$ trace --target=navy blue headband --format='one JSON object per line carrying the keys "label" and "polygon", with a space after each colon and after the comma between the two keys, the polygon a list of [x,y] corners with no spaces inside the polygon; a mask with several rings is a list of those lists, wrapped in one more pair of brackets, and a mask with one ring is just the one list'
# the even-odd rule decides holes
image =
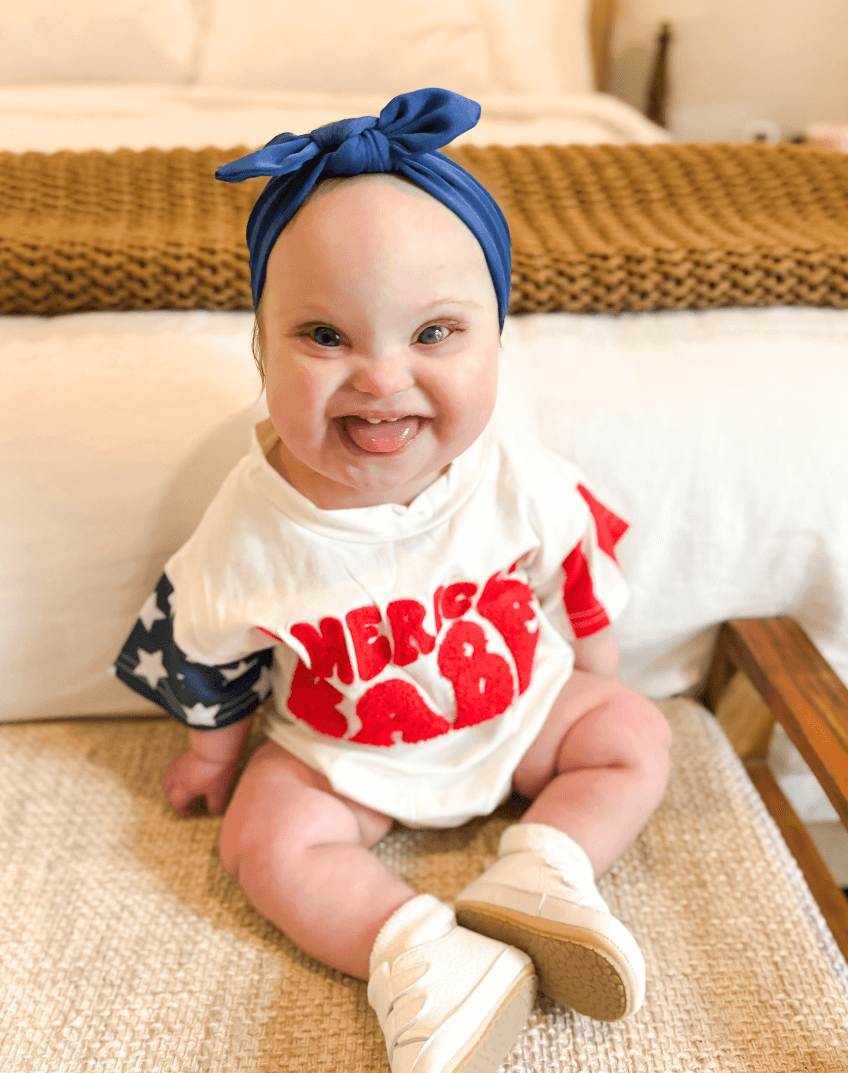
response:
{"label": "navy blue headband", "polygon": [[258,306],[265,280],[268,257],[281,232],[321,177],[393,172],[405,177],[450,208],[472,231],[482,246],[495,289],[501,327],[507,310],[511,273],[510,238],[507,222],[493,198],[477,180],[438,149],[478,123],[481,106],[467,98],[443,89],[430,88],[400,95],[389,102],[377,118],[369,116],[338,121],[301,136],[286,133],[278,135],[262,149],[223,166],[216,171],[216,178],[232,183],[259,176],[271,177],[250,214],[247,229],[254,307]]}

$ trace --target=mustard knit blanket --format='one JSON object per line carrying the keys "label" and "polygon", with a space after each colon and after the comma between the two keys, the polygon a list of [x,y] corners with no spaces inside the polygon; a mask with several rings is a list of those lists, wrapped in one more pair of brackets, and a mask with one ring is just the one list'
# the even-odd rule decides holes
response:
{"label": "mustard knit blanket", "polygon": [[[848,307],[848,155],[790,146],[663,144],[652,146],[461,147],[449,151],[490,189],[508,217],[513,240],[512,312],[607,312],[785,304]],[[238,149],[0,154],[0,313],[54,314],[90,310],[251,309],[245,223],[263,179],[232,186],[214,180],[215,167],[246,152]]]}

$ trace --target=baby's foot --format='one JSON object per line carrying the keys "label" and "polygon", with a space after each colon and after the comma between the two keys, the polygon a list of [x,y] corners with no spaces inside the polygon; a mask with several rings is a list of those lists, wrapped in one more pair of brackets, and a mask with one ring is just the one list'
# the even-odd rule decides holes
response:
{"label": "baby's foot", "polygon": [[431,896],[421,894],[403,905],[383,927],[372,951],[368,997],[384,1031],[392,1073],[495,1073],[524,1025],[534,1001],[536,980],[529,956],[501,942],[457,926],[452,909]]}
{"label": "baby's foot", "polygon": [[510,826],[500,839],[500,859],[457,897],[456,918],[464,926],[525,950],[531,957],[538,973],[540,990],[563,1005],[602,1021],[615,1021],[639,1009],[644,998],[645,966],[640,949],[624,925],[611,915],[594,882],[593,869],[584,851],[567,835],[547,825],[527,823]]}

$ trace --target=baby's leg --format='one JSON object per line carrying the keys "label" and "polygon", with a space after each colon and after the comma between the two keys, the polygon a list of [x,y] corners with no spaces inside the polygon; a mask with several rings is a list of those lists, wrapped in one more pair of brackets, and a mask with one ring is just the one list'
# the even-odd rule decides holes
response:
{"label": "baby's leg", "polygon": [[529,956],[498,941],[457,927],[453,909],[429,895],[419,895],[381,864],[367,849],[388,830],[391,820],[332,792],[325,778],[270,741],[258,748],[240,781],[222,826],[221,853],[224,866],[237,878],[253,906],[282,929],[299,947],[329,965],[369,981],[368,997],[384,1031],[392,1073],[434,1073],[461,1068],[485,1072],[496,1070],[525,1022],[533,1003],[536,979]]}
{"label": "baby's leg", "polygon": [[597,875],[606,870],[630,845],[661,801],[668,778],[671,732],[663,715],[653,704],[615,680],[576,670],[560,693],[542,729],[518,765],[512,783],[520,794],[535,799],[521,822],[546,824],[565,832],[585,850]]}
{"label": "baby's leg", "polygon": [[297,946],[326,964],[363,979],[369,977],[369,956],[381,927],[401,905],[417,893],[386,867],[367,849],[389,830],[392,820],[332,792],[327,779],[269,740],[261,745],[251,759],[237,787],[222,826],[221,855],[225,869],[238,880],[251,904],[281,929]]}
{"label": "baby's leg", "polygon": [[456,897],[456,913],[460,924],[524,949],[534,960],[541,989],[564,1005],[601,1020],[616,1020],[638,1010],[644,997],[645,967],[638,945],[623,924],[614,918],[595,887],[594,876],[608,867],[633,840],[660,801],[667,781],[670,732],[663,716],[653,705],[613,680],[575,671],[556,701],[543,728],[522,759],[513,777],[514,788],[535,800],[518,824],[508,827],[501,839],[498,861]]}

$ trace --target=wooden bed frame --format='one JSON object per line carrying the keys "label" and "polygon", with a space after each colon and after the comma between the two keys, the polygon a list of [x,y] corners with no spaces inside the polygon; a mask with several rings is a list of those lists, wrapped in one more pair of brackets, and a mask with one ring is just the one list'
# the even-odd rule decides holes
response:
{"label": "wooden bed frame", "polygon": [[600,91],[605,91],[609,83],[610,69],[610,56],[612,32],[618,8],[618,0],[591,0],[589,15],[589,33],[595,80],[595,88]]}
{"label": "wooden bed frame", "polygon": [[[611,49],[613,29],[618,13],[618,0],[590,0],[589,21],[589,34],[596,91],[608,92],[611,76]],[[666,22],[658,28],[654,54],[645,90],[643,111],[647,118],[663,127],[667,126],[667,117],[669,97],[669,55],[672,39],[671,25]]]}
{"label": "wooden bed frame", "polygon": [[848,901],[832,877],[810,835],[781,790],[766,761],[775,720],[779,721],[831,800],[844,825],[848,828],[848,689],[822,657],[801,627],[790,617],[736,619],[722,624],[703,698],[705,705],[714,712],[797,862],[843,955],[848,959]]}

